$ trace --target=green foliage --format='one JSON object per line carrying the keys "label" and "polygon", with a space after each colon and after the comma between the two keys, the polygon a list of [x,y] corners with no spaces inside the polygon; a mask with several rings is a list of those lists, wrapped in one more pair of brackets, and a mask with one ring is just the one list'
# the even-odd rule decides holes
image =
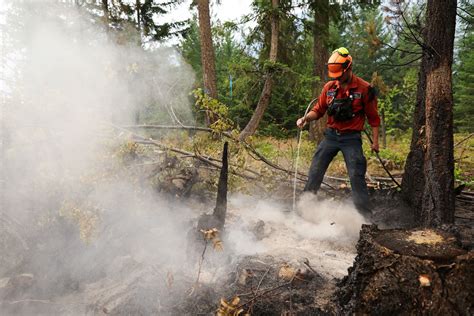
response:
{"label": "green foliage", "polygon": [[474,102],[473,98],[474,94],[474,30],[472,27],[464,36],[464,38],[460,41],[459,62],[455,65],[454,86],[453,90],[455,103],[454,108],[454,120],[455,128],[459,131],[474,132]]}
{"label": "green foliage", "polygon": [[[402,64],[414,56],[403,52],[416,51],[416,46],[405,41],[393,30],[384,23],[384,16],[377,7],[369,6],[360,9],[357,19],[347,25],[343,30],[344,40],[342,44],[348,47],[354,59],[354,72],[358,75],[371,83],[378,91],[379,110],[385,114],[386,134],[396,134],[409,128],[412,124],[412,116],[416,99],[418,62],[406,67],[395,67],[390,65]],[[416,13],[410,11],[406,14],[410,15]],[[402,50],[396,50],[391,47],[397,47]]]}
{"label": "green foliage", "polygon": [[[393,163],[394,167],[398,169],[402,169],[404,165],[406,157],[405,153],[392,150],[392,149],[385,148],[380,150],[379,155],[382,159],[385,159]],[[371,156],[375,156],[375,154],[371,152]]]}
{"label": "green foliage", "polygon": [[[108,16],[105,15],[102,1],[71,1],[90,15],[92,22],[106,26],[109,31],[114,31],[119,43],[128,43],[132,41],[136,43],[159,41],[164,40],[173,36],[180,36],[188,31],[188,21],[184,20],[182,21],[159,23],[163,15],[171,13],[173,9],[183,1],[179,0],[171,0],[163,2],[159,2],[152,0],[127,1],[121,0],[111,1],[107,1]],[[60,1],[66,5],[70,5],[68,2]]]}
{"label": "green foliage", "polygon": [[209,126],[215,133],[219,134],[223,132],[227,132],[235,127],[235,123],[229,118],[229,114],[228,107],[222,103],[217,100],[210,97],[206,94],[200,89],[195,89],[194,94],[196,101],[196,105],[199,110],[203,110],[210,114],[210,117],[212,117],[214,122]]}
{"label": "green foliage", "polygon": [[[253,1],[253,13],[244,19],[255,18],[256,24],[249,32],[239,34],[241,40],[237,40],[237,34],[241,31],[239,23],[213,24],[213,40],[215,47],[219,101],[227,106],[229,116],[237,127],[243,128],[249,120],[259,99],[264,82],[264,74],[269,68],[274,70],[274,84],[270,103],[259,126],[258,134],[283,138],[296,135],[295,121],[304,111],[311,98],[313,85],[326,79],[313,76],[313,8],[318,3],[302,0],[292,3],[303,9],[301,15],[297,17],[290,9],[290,1],[283,1],[278,13],[281,20],[278,59],[277,63],[268,63],[271,30],[270,23],[271,4],[267,1]],[[334,48],[346,45],[354,59],[354,72],[378,89],[379,109],[384,111],[387,136],[397,136],[411,128],[418,84],[418,68],[422,49],[407,36],[407,26],[420,31],[424,16],[423,8],[412,5],[406,7],[404,14],[406,21],[399,16],[392,16],[380,5],[329,4],[330,24],[328,46]],[[472,130],[472,107],[468,97],[474,94],[471,83],[474,64],[471,60],[474,50],[472,46],[473,38],[467,34],[459,55],[461,60],[455,74],[456,89],[455,123],[459,130]],[[194,20],[180,46],[183,55],[197,73],[196,86],[202,87],[199,36],[197,24]]]}
{"label": "green foliage", "polygon": [[279,151],[274,146],[272,143],[263,141],[265,142],[256,143],[255,149],[264,156],[268,158],[273,159],[279,155]]}
{"label": "green foliage", "polygon": [[[284,137],[295,133],[295,121],[304,109],[311,96],[311,88],[313,83],[319,79],[312,76],[311,36],[296,28],[294,20],[282,22],[279,55],[279,61],[275,63],[268,62],[269,24],[257,26],[246,39],[248,46],[244,46],[233,38],[236,26],[227,24],[218,24],[213,26],[213,38],[216,55],[216,66],[219,100],[228,106],[230,116],[238,127],[243,128],[249,120],[259,99],[265,79],[263,75],[268,69],[272,70],[275,84],[273,88],[271,102],[262,120],[259,130],[260,134]],[[197,24],[192,22],[190,30],[180,46],[184,58],[190,63],[197,73],[198,80],[197,85],[202,87],[199,36]],[[269,21],[263,16],[269,12],[258,11],[263,21]],[[252,49],[255,45],[260,47],[257,56]],[[232,77],[232,96],[230,92],[230,77]],[[256,3],[256,10],[262,10]],[[283,14],[286,20],[291,18]],[[304,40],[299,39],[303,36]]]}

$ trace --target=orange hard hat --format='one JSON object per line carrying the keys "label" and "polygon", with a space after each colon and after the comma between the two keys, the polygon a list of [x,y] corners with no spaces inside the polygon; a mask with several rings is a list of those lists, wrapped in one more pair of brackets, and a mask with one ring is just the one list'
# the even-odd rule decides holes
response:
{"label": "orange hard hat", "polygon": [[332,78],[337,78],[341,77],[344,72],[352,65],[352,58],[349,54],[349,51],[345,47],[341,47],[335,50],[334,50],[329,59],[327,64],[328,68],[328,76]]}

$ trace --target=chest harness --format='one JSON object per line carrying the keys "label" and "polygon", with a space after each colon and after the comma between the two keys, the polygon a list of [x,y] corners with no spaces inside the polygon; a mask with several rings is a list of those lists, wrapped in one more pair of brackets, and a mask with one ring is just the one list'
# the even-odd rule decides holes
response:
{"label": "chest harness", "polygon": [[354,111],[352,102],[353,103],[354,99],[361,99],[361,92],[355,92],[350,88],[348,97],[344,98],[337,98],[338,88],[327,92],[327,96],[333,97],[328,106],[327,112],[328,116],[332,116],[336,122],[343,122],[348,121],[352,119],[357,115],[364,115],[364,110],[362,109],[356,112]]}

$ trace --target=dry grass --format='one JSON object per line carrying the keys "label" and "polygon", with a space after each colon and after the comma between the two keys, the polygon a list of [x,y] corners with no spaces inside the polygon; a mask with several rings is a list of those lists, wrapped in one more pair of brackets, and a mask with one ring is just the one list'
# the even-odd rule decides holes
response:
{"label": "dry grass", "polygon": [[[277,139],[270,137],[254,137],[249,141],[259,152],[273,162],[289,170],[293,170],[296,157],[298,144],[296,137],[285,139]],[[212,138],[206,133],[197,133],[191,137],[187,132],[176,133],[168,133],[164,139],[169,146],[181,148],[192,152],[198,150],[201,155],[209,155],[219,159],[222,149],[222,143],[225,139],[221,141]],[[380,155],[388,168],[395,176],[403,173],[404,164],[409,151],[411,134],[407,133],[399,137],[387,137],[387,148],[381,148]],[[455,175],[458,182],[464,182],[470,187],[474,187],[474,136],[456,147],[454,155],[456,162]],[[239,144],[230,143],[230,155],[231,163],[258,171],[261,171],[264,167],[261,161],[255,161]],[[316,149],[317,144],[309,140],[306,131],[302,137],[299,159],[299,170],[306,173],[309,168],[312,157]],[[368,171],[371,176],[388,177],[375,154],[371,152],[369,142],[364,135],[363,149],[368,162]],[[327,174],[333,176],[347,176],[346,168],[342,154],[340,152],[330,165]],[[466,138],[468,134],[455,134],[454,139],[455,144]]]}

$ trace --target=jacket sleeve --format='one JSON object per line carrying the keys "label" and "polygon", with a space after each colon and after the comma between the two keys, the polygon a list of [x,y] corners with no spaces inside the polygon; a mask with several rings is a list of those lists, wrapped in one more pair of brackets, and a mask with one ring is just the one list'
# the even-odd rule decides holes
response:
{"label": "jacket sleeve", "polygon": [[368,89],[363,98],[365,115],[366,115],[369,125],[373,127],[377,127],[380,126],[380,118],[378,113],[377,102],[377,98],[375,89],[369,85]]}
{"label": "jacket sleeve", "polygon": [[318,100],[314,106],[311,111],[315,112],[317,115],[317,119],[318,119],[324,116],[325,112],[326,112],[328,107],[327,103],[326,96],[328,90],[327,86],[324,86],[320,95],[318,98]]}

